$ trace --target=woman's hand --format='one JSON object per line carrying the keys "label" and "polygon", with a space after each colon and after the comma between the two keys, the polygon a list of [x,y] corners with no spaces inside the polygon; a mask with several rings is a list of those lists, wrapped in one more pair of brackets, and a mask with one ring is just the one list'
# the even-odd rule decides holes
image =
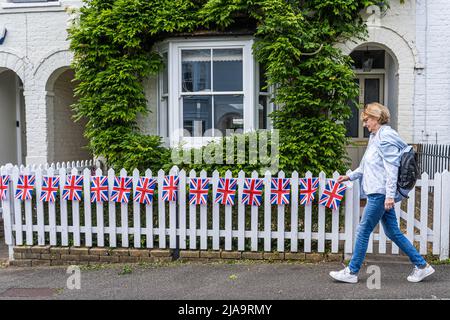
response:
{"label": "woman's hand", "polygon": [[385,201],[385,210],[389,210],[394,207],[394,205],[395,203],[393,198],[386,198]]}
{"label": "woman's hand", "polygon": [[346,175],[342,176],[339,176],[337,180],[338,183],[341,183],[345,181],[349,181],[351,179]]}

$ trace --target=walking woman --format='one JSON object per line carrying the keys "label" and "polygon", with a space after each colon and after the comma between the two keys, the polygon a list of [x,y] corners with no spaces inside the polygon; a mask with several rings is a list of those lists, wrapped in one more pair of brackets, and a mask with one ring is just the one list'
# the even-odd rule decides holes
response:
{"label": "walking woman", "polygon": [[403,198],[397,190],[398,169],[402,152],[407,146],[401,139],[396,131],[387,125],[390,118],[389,110],[384,106],[378,103],[369,103],[361,114],[361,120],[370,133],[369,143],[359,167],[348,175],[338,177],[338,182],[360,179],[362,188],[361,192],[367,196],[367,202],[362,219],[358,227],[353,255],[348,266],[342,270],[330,272],[330,276],[338,281],[350,283],[358,283],[358,273],[361,267],[367,251],[369,236],[380,221],[386,234],[409,258],[414,265],[414,269],[406,279],[411,282],[419,282],[436,271],[424,259],[399,229],[394,207],[395,202],[399,201]]}

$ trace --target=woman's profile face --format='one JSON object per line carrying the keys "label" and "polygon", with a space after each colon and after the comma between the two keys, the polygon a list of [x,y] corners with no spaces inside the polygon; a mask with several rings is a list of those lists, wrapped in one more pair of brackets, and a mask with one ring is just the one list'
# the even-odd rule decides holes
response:
{"label": "woman's profile face", "polygon": [[363,126],[367,128],[371,133],[376,131],[379,127],[380,126],[377,120],[377,119],[374,118],[369,116],[364,116],[363,121]]}

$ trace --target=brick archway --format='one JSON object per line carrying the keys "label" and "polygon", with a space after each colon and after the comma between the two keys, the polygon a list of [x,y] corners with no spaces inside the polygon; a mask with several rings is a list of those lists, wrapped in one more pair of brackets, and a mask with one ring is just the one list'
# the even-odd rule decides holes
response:
{"label": "brick archway", "polygon": [[398,130],[400,134],[408,142],[413,142],[413,114],[414,94],[415,68],[421,68],[418,57],[417,50],[413,44],[409,42],[395,31],[386,27],[376,26],[368,26],[368,36],[366,40],[349,41],[343,44],[338,45],[342,52],[348,55],[355,49],[361,45],[372,44],[380,46],[386,49],[387,51],[396,61],[398,68],[398,117],[399,121]]}

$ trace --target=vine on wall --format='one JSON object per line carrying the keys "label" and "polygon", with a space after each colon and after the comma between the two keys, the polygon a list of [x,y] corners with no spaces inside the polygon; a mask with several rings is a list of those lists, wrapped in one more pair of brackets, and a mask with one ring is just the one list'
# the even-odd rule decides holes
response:
{"label": "vine on wall", "polygon": [[170,152],[162,146],[161,137],[142,134],[136,124],[137,115],[149,112],[142,82],[147,76],[157,74],[163,67],[162,57],[154,49],[154,44],[168,36],[201,30],[227,31],[244,27],[252,30],[255,36],[254,56],[265,68],[268,84],[276,86],[275,104],[280,108],[271,114],[275,128],[280,129],[280,169],[288,172],[295,170],[302,172],[309,170],[315,173],[322,170],[328,173],[346,168],[346,130],[343,123],[351,114],[348,102],[357,98],[358,90],[350,64],[350,58],[342,54],[334,45],[338,42],[364,37],[366,28],[360,14],[362,10],[372,5],[387,6],[385,2],[366,0],[124,0],[87,0],[81,11],[79,23],[73,25],[69,31],[74,60],[75,78],[80,82],[75,93],[79,100],[74,106],[77,118],[88,118],[85,132],[91,151],[96,155],[105,157],[110,165],[117,168],[145,168],[158,169],[170,163]]}

